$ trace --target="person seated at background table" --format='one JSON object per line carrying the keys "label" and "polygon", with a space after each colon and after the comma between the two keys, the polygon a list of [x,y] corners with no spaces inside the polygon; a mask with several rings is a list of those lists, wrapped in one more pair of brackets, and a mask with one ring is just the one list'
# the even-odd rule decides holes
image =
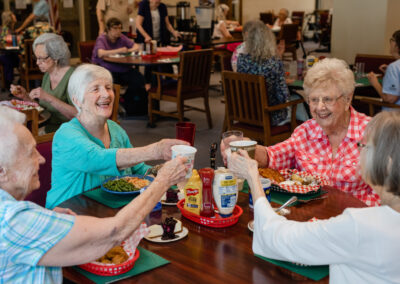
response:
{"label": "person seated at background table", "polygon": [[[14,79],[14,67],[18,67],[19,61],[18,52],[11,52],[13,53],[0,54],[0,62],[3,66],[4,75],[5,81],[5,87],[7,90]],[[14,33],[14,26],[17,21],[15,15],[12,11],[3,11],[1,16],[2,22],[0,37],[0,42],[4,45],[6,45],[6,38],[12,36]],[[17,45],[21,45],[18,39]]]}
{"label": "person seated at background table", "polygon": [[[292,168],[327,177],[330,181],[330,185],[341,190],[352,194],[369,206],[379,206],[380,198],[368,184],[363,181],[357,169],[359,162],[359,152],[357,148],[357,142],[363,138],[364,129],[371,118],[355,111],[351,106],[352,97],[355,87],[354,74],[343,60],[326,58],[316,64],[307,72],[304,82],[305,99],[309,105],[311,114],[313,118],[300,125],[295,129],[290,138],[273,146],[267,147],[257,145],[255,155],[260,167],[269,167],[278,170]],[[225,145],[221,142],[221,153],[224,157]]]}
{"label": "person seated at background table", "polygon": [[142,162],[146,161],[163,159],[168,161],[171,157],[171,146],[178,144],[190,145],[189,143],[174,139],[164,139],[152,144],[143,147],[133,148],[128,136],[124,130],[116,123],[107,119],[112,115],[114,97],[112,77],[109,71],[102,67],[90,64],[86,64],[78,67],[71,76],[68,88],[71,99],[78,111],[77,116],[67,123],[63,124],[54,136],[52,147],[52,183],[51,190],[47,193],[46,208],[53,208],[65,200],[101,185],[104,180],[110,177],[132,174],[143,175],[150,167]]}
{"label": "person seated at background table", "polygon": [[52,211],[30,202],[22,200],[34,190],[38,189],[40,185],[38,172],[39,168],[45,161],[36,149],[36,143],[28,129],[23,125],[25,118],[24,114],[10,108],[2,106],[0,110],[0,243],[1,250],[0,259],[0,282],[5,283],[62,283],[62,266],[71,266],[91,262],[104,255],[110,249],[130,237],[140,225],[146,215],[150,213],[156,204],[169,187],[184,180],[186,172],[185,158],[179,157],[166,163],[146,190],[118,212],[113,218],[99,218],[87,216],[78,216],[69,209],[56,208]]}
{"label": "person seated at background table", "polygon": [[247,152],[242,150],[238,154],[227,151],[229,169],[238,176],[245,179],[249,182],[254,202],[254,223],[253,248],[254,253],[270,258],[309,265],[329,265],[329,283],[397,283],[400,278],[399,262],[400,248],[400,177],[399,173],[400,161],[400,153],[397,148],[400,143],[400,112],[381,112],[371,120],[366,129],[366,135],[357,137],[361,143],[360,164],[362,177],[381,197],[383,206],[366,208],[348,208],[341,215],[325,220],[319,220],[315,222],[298,222],[289,220],[275,213],[267,199],[260,183],[257,162],[249,158]]}
{"label": "person seated at background table", "polygon": [[[300,97],[296,95],[290,96],[289,90],[287,86],[282,62],[278,57],[275,38],[271,30],[260,21],[251,21],[246,23],[244,28],[245,34],[244,33],[245,45],[244,50],[237,58],[237,72],[259,75],[263,75],[265,80],[269,105],[275,105],[283,103],[290,99],[296,99]],[[272,125],[279,125],[287,123],[290,119],[287,109],[271,112]],[[305,121],[309,118],[303,104],[297,106],[297,120]]]}
{"label": "person seated at background table", "polygon": [[[138,43],[148,43],[155,39],[158,46],[166,46],[170,44],[170,34],[172,34],[176,39],[181,37],[179,32],[175,30],[169,21],[168,16],[167,8],[165,4],[161,3],[161,0],[142,0],[139,4],[138,14],[136,18],[137,40]],[[152,73],[155,69],[154,67],[146,66],[145,69],[146,91],[150,89],[152,84]],[[173,73],[172,66],[161,66],[158,68],[160,72]],[[152,85],[157,85],[154,81]]]}
{"label": "person seated at background table", "polygon": [[145,81],[143,75],[136,69],[129,65],[120,64],[107,62],[102,59],[106,56],[114,55],[118,54],[131,52],[138,50],[138,46],[130,39],[123,34],[122,33],[122,24],[120,20],[116,18],[110,18],[106,24],[106,32],[98,36],[92,54],[92,63],[102,66],[110,71],[113,77],[114,83],[122,85],[129,85],[122,99],[123,105],[128,115],[142,115],[147,114],[148,107],[147,94],[145,87]]}
{"label": "person seated at background table", "polygon": [[36,38],[33,44],[33,50],[37,64],[40,70],[45,73],[40,87],[34,89],[28,94],[26,90],[21,86],[11,85],[10,91],[15,96],[23,100],[32,101],[35,99],[39,99],[39,104],[51,114],[50,119],[46,121],[45,132],[47,133],[56,131],[62,123],[68,121],[76,115],[77,111],[73,105],[69,97],[67,88],[70,77],[75,68],[69,65],[70,53],[67,45],[61,36],[51,33],[45,33]]}
{"label": "person seated at background table", "polygon": [[286,8],[282,8],[279,12],[276,20],[272,26],[268,24],[266,25],[273,30],[280,30],[282,25],[287,24],[292,24],[292,21],[290,17],[289,16],[289,12]]}
{"label": "person seated at background table", "polygon": [[46,0],[32,0],[33,4],[33,10],[31,14],[26,18],[21,26],[17,29],[16,28],[16,33],[19,33],[23,31],[32,21],[36,22],[37,21],[42,21],[49,22],[49,6]]}
{"label": "person seated at background table", "polygon": [[228,38],[233,38],[228,29],[228,26],[233,25],[233,26],[237,26],[240,24],[236,21],[231,21],[226,19],[226,17],[229,11],[229,6],[225,4],[221,4],[217,6],[216,13],[216,19],[217,23],[214,27],[212,38],[224,38],[222,37]]}
{"label": "person seated at background table", "polygon": [[[383,101],[394,104],[400,105],[400,47],[400,30],[395,31],[390,40],[390,53],[396,60],[387,66],[385,65],[379,67],[385,74],[383,78],[383,85],[380,84],[377,78],[377,74],[371,72],[367,75],[368,79],[371,84],[375,89]],[[382,108],[385,110],[390,110],[390,108]]]}

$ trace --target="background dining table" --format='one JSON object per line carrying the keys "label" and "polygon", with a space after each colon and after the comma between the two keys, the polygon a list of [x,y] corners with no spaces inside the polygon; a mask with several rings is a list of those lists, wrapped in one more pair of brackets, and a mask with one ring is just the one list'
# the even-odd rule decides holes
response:
{"label": "background dining table", "polygon": [[108,62],[127,65],[136,66],[149,66],[164,65],[179,64],[180,60],[179,55],[171,55],[149,56],[144,56],[144,57],[139,55],[135,56],[124,56],[122,55],[117,57],[113,56],[107,56],[103,58],[103,60]]}
{"label": "background dining table", "polygon": [[[319,281],[313,281],[288,270],[256,257],[252,250],[252,233],[248,228],[248,222],[253,219],[253,213],[249,210],[248,195],[240,191],[238,203],[243,209],[243,213],[240,217],[238,223],[230,227],[222,228],[211,228],[193,222],[183,217],[176,206],[163,206],[161,214],[148,216],[144,221],[149,225],[159,223],[167,217],[172,216],[182,221],[183,225],[188,228],[189,232],[188,236],[178,241],[169,243],[153,243],[146,240],[141,241],[140,246],[170,261],[171,263],[147,272],[119,281],[118,283],[222,283],[293,283],[294,279],[298,283],[329,283],[328,276]],[[312,201],[289,208],[291,212],[286,218],[304,222],[314,217],[324,219],[341,214],[345,208],[351,207],[358,208],[366,205],[351,195],[330,187],[324,187],[328,192],[327,198]],[[69,199],[59,206],[69,208],[79,214],[101,217],[114,216],[119,210],[110,208],[82,195]],[[77,283],[92,283],[88,279],[72,268],[63,268],[64,277]],[[272,203],[276,208],[277,204]]]}

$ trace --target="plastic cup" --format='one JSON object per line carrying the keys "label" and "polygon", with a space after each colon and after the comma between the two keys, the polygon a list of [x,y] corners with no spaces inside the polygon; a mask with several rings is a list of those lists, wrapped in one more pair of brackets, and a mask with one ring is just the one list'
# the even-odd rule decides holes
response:
{"label": "plastic cup", "polygon": [[190,143],[192,147],[194,145],[195,133],[195,129],[196,127],[194,123],[186,122],[178,122],[180,123],[176,123],[176,139],[178,139],[186,141]]}
{"label": "plastic cup", "polygon": [[245,150],[247,151],[250,158],[254,159],[255,157],[255,151],[257,143],[257,141],[243,140],[239,141],[233,141],[229,143],[230,147],[232,152],[236,152],[240,149]]}
{"label": "plastic cup", "polygon": [[238,130],[233,130],[231,131],[227,131],[222,134],[222,139],[225,146],[225,147],[229,147],[229,143],[233,141],[238,141],[243,140],[243,132]]}
{"label": "plastic cup", "polygon": [[181,145],[175,145],[171,147],[172,155],[172,159],[173,159],[178,156],[186,157],[187,159],[186,163],[185,164],[187,171],[186,178],[190,178],[191,177],[194,164],[194,160],[197,149],[191,146]]}

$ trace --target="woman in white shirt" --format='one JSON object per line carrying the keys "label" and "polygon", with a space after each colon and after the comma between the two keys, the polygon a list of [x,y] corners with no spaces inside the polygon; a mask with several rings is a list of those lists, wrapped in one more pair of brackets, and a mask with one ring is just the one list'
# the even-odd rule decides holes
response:
{"label": "woman in white shirt", "polygon": [[226,19],[226,17],[229,11],[229,7],[225,4],[219,4],[217,8],[216,13],[216,17],[217,23],[214,27],[213,34],[212,38],[224,38],[222,37],[229,38],[233,38],[228,29],[228,26],[237,26],[240,24],[236,21],[231,21]]}
{"label": "woman in white shirt", "polygon": [[371,120],[366,129],[363,141],[359,143],[361,153],[360,164],[363,179],[380,195],[383,206],[357,209],[348,207],[341,215],[325,220],[319,220],[315,222],[301,222],[291,221],[275,213],[267,200],[260,184],[256,161],[249,158],[246,151],[240,151],[239,155],[227,150],[228,162],[229,167],[234,173],[248,181],[255,201],[254,208],[254,228],[253,251],[266,257],[311,265],[330,265],[330,283],[399,283],[400,279],[399,261],[400,251],[400,153],[397,148],[400,143],[400,112],[381,112]]}
{"label": "woman in white shirt", "polygon": [[279,12],[276,20],[272,26],[270,25],[266,25],[268,26],[273,30],[280,30],[282,25],[285,24],[292,24],[292,21],[290,17],[287,16],[289,16],[289,12],[287,9],[283,8],[279,10]]}

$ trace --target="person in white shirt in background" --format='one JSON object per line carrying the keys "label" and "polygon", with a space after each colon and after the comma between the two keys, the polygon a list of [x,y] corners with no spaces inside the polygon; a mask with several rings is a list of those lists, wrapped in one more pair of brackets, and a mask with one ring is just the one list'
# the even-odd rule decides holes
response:
{"label": "person in white shirt in background", "polygon": [[272,26],[268,24],[266,25],[273,30],[280,30],[281,26],[284,24],[292,24],[292,21],[290,17],[289,16],[289,12],[286,8],[282,8],[279,12],[276,20]]}
{"label": "person in white shirt in background", "polygon": [[99,36],[105,32],[106,28],[106,24],[109,19],[114,18],[118,18],[122,23],[122,30],[124,33],[128,33],[130,24],[129,19],[130,14],[134,12],[134,4],[133,0],[121,0],[117,1],[113,0],[98,0],[96,7],[96,13],[99,26]]}
{"label": "person in white shirt in background", "polygon": [[381,112],[372,119],[365,131],[364,140],[359,143],[361,153],[360,162],[360,168],[363,179],[380,195],[383,205],[379,207],[359,208],[348,208],[341,215],[325,220],[319,220],[315,222],[301,222],[291,221],[275,213],[266,198],[260,183],[256,161],[249,158],[246,151],[239,151],[239,155],[226,150],[228,158],[228,167],[238,176],[248,180],[254,201],[254,228],[253,249],[254,253],[270,258],[310,265],[330,265],[330,283],[399,283],[400,279],[399,261],[400,251],[400,153],[397,148],[400,143],[400,112]]}
{"label": "person in white shirt in background", "polygon": [[225,4],[220,4],[216,9],[216,19],[217,23],[214,27],[213,34],[212,38],[224,38],[222,37],[229,38],[233,38],[228,29],[228,26],[239,26],[239,23],[236,21],[231,21],[226,19],[227,15],[229,11],[229,7]]}

